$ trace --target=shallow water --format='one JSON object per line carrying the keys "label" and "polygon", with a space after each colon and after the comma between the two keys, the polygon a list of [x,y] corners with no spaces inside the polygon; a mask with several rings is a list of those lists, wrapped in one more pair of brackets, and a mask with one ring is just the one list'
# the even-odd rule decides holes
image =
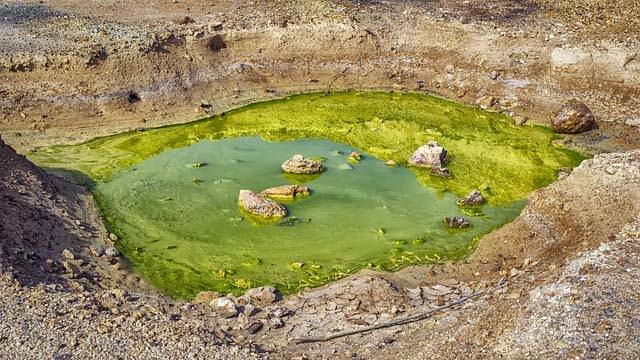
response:
{"label": "shallow water", "polygon": [[[28,156],[40,165],[90,183],[110,230],[121,237],[117,244],[139,272],[172,296],[189,298],[201,289],[240,293],[246,287],[273,283],[285,292],[295,292],[300,287],[320,285],[366,267],[395,270],[407,265],[458,259],[471,252],[475,239],[516,216],[529,192],[553,182],[562,166],[575,166],[585,157],[555,144],[556,135],[542,126],[515,126],[511,118],[428,95],[373,92],[344,92],[327,94],[304,94],[250,105],[196,122],[99,138],[79,145],[42,147]],[[311,197],[287,204],[292,216],[302,220],[293,226],[257,226],[242,217],[235,202],[241,187],[258,191],[299,179],[280,175],[280,163],[298,151],[307,156],[326,156],[329,171],[307,184],[315,191]],[[426,169],[402,168],[415,148],[435,139],[449,151],[447,166],[453,175],[448,178],[434,176]],[[462,214],[454,200],[479,187],[489,202],[483,209],[464,209],[474,226],[469,231],[449,232],[441,221],[444,216]],[[365,160],[350,170],[338,170],[347,158],[333,155],[335,150],[349,153],[354,147],[365,153]],[[389,169],[381,161],[393,160],[402,166]],[[211,165],[195,169],[188,165],[202,161]]]}
{"label": "shallow water", "polygon": [[[444,216],[465,215],[455,204],[457,198],[452,193],[438,193],[421,185],[409,168],[390,167],[367,153],[359,163],[348,163],[347,156],[355,148],[325,140],[304,139],[286,142],[267,142],[255,136],[214,141],[203,141],[185,148],[166,152],[139,164],[97,188],[102,200],[109,204],[112,222],[124,235],[126,247],[138,269],[164,291],[179,297],[188,297],[199,291],[212,289],[221,292],[240,292],[249,287],[275,283],[284,292],[296,291],[302,286],[317,285],[364,267],[392,270],[408,263],[436,261],[441,258],[455,259],[466,255],[475,237],[515,217],[521,208],[522,201],[504,208],[475,209],[481,215],[470,218],[473,226],[470,230],[449,231],[443,221]],[[312,195],[286,204],[291,221],[280,224],[258,224],[242,215],[237,205],[238,192],[242,189],[260,190],[294,182],[303,182],[311,188]],[[310,157],[324,157],[327,171],[307,182],[299,177],[293,179],[280,171],[280,163],[297,153]],[[190,164],[205,162],[207,166],[196,168]]]}

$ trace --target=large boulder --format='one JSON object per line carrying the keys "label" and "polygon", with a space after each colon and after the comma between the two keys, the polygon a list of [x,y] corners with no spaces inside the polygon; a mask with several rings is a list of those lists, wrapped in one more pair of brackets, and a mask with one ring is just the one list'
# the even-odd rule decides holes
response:
{"label": "large boulder", "polygon": [[304,197],[309,195],[310,191],[309,187],[302,185],[283,185],[266,189],[261,192],[261,195],[267,196],[269,198],[273,199],[292,200],[298,197]]}
{"label": "large boulder", "polygon": [[238,201],[240,207],[246,211],[254,215],[266,218],[281,218],[286,216],[287,212],[284,206],[262,195],[249,190],[240,190]]}
{"label": "large boulder", "polygon": [[298,174],[315,174],[320,173],[325,169],[322,163],[318,161],[304,158],[301,154],[295,154],[292,158],[287,160],[283,163],[281,167],[284,172]]}
{"label": "large boulder", "polygon": [[552,126],[555,131],[559,133],[574,134],[583,132],[598,128],[598,126],[590,109],[583,103],[574,99],[572,99],[563,105],[561,109],[555,112],[551,116]]}
{"label": "large boulder", "polygon": [[420,167],[443,168],[446,160],[447,150],[441,146],[440,147],[436,141],[429,141],[426,145],[420,146],[412,155],[409,159],[409,164],[412,166]]}
{"label": "large boulder", "polygon": [[422,167],[442,167],[446,159],[447,151],[435,141],[429,141],[426,145],[420,146],[412,155],[409,160],[409,164],[413,166]]}

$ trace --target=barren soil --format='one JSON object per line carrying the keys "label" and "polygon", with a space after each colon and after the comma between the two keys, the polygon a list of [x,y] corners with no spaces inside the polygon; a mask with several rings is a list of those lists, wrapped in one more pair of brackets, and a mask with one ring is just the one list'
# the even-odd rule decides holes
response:
{"label": "barren soil", "polygon": [[[7,1],[0,4],[0,131],[3,141],[21,153],[42,145],[76,142],[131,129],[190,121],[254,101],[282,97],[294,92],[345,89],[386,89],[394,91],[429,91],[470,104],[486,94],[500,99],[490,110],[528,117],[532,122],[547,123],[549,113],[569,98],[578,98],[593,110],[601,129],[563,139],[565,143],[598,154],[552,185],[531,195],[529,204],[518,219],[481,239],[473,256],[461,263],[409,268],[394,274],[364,272],[333,284],[293,296],[226,319],[207,303],[176,302],[157,293],[127,269],[126,261],[116,253],[87,190],[37,168],[0,142],[0,357],[5,358],[324,358],[640,358],[639,250],[640,238],[640,151],[640,49],[640,4],[635,1],[366,1],[69,1]],[[426,320],[319,343],[297,343],[300,338],[366,327],[462,300],[475,291],[483,292],[458,306],[438,312]]]}

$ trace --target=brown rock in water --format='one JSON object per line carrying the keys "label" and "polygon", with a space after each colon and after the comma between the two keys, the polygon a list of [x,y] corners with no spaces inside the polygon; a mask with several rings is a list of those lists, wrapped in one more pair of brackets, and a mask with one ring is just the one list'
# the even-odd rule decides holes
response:
{"label": "brown rock in water", "polygon": [[484,198],[479,190],[476,189],[471,192],[464,198],[457,201],[458,206],[459,205],[480,205],[485,203],[485,199]]}
{"label": "brown rock in water", "polygon": [[281,186],[274,187],[263,190],[260,194],[268,197],[272,199],[279,199],[292,200],[298,197],[308,196],[310,193],[309,187],[302,185],[283,185]]}
{"label": "brown rock in water", "polygon": [[561,109],[551,115],[552,126],[555,131],[559,133],[572,134],[580,133],[599,128],[590,109],[583,103],[574,99],[572,99],[563,105]]}
{"label": "brown rock in water", "polygon": [[318,161],[310,159],[305,159],[301,154],[296,154],[290,159],[284,162],[281,167],[284,172],[298,174],[314,174],[322,172],[325,169],[322,163]]}
{"label": "brown rock in water", "polygon": [[462,217],[458,217],[456,216],[454,217],[445,217],[445,223],[450,227],[448,228],[453,228],[458,229],[467,228],[471,226],[470,222],[466,219]]}
{"label": "brown rock in water", "polygon": [[240,190],[238,201],[240,207],[251,214],[266,218],[281,218],[287,216],[286,208],[282,205],[262,195],[249,190]]}

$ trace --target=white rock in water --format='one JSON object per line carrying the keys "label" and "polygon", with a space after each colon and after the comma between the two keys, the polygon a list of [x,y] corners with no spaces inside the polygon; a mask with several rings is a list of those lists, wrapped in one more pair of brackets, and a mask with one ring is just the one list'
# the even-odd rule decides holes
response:
{"label": "white rock in water", "polygon": [[281,167],[283,171],[288,173],[303,174],[313,174],[320,173],[325,169],[322,163],[318,161],[304,158],[301,154],[295,154],[291,159],[287,160],[283,163]]}

